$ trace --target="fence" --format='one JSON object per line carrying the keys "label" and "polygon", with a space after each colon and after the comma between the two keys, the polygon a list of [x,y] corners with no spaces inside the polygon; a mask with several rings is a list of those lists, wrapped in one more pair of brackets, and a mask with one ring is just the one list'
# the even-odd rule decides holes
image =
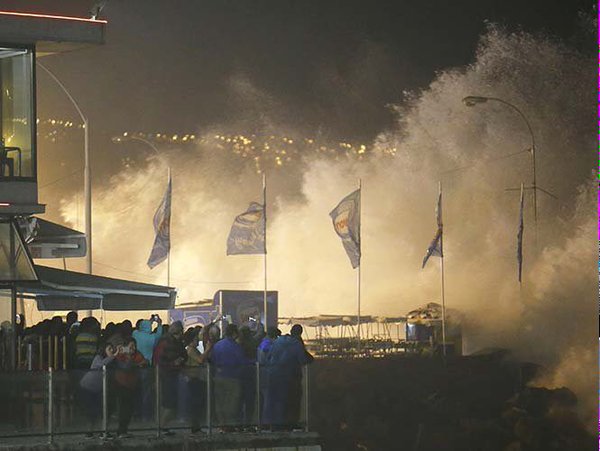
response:
{"label": "fence", "polygon": [[199,367],[171,368],[142,368],[131,370],[105,367],[99,370],[55,370],[0,373],[0,397],[3,407],[0,411],[0,438],[32,436],[47,436],[50,443],[57,435],[68,434],[98,433],[106,437],[115,432],[134,431],[153,431],[158,438],[168,429],[190,429],[211,435],[217,427],[225,431],[259,431],[266,428],[297,429],[308,431],[309,419],[309,378],[308,365],[296,372],[289,368],[268,367],[255,364],[240,366],[218,367],[207,364]]}

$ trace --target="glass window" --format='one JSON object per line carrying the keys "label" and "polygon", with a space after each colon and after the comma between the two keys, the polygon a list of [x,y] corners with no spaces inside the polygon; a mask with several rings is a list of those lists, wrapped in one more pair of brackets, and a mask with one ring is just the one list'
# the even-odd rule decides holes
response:
{"label": "glass window", "polygon": [[30,50],[0,47],[0,77],[1,97],[0,122],[1,130],[0,153],[0,177],[27,178],[35,177],[35,156],[33,146],[34,119],[33,114],[33,80],[32,73],[33,55]]}
{"label": "glass window", "polygon": [[20,281],[37,280],[32,261],[25,249],[25,245],[17,231],[14,222],[0,222],[0,281]]}

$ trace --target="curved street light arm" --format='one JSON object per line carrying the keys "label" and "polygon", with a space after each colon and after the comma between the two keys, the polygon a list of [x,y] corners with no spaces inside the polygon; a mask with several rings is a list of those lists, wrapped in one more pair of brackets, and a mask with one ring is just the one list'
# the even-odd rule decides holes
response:
{"label": "curved street light arm", "polygon": [[135,136],[123,136],[121,137],[113,138],[113,140],[120,141],[127,141],[136,140],[144,143],[153,149],[157,154],[161,155],[161,154],[157,147],[150,141],[144,138],[139,137]]}
{"label": "curved street light arm", "polygon": [[535,137],[530,123],[526,116],[518,107],[511,103],[497,97],[477,96],[467,96],[463,100],[467,106],[472,106],[478,103],[483,103],[489,100],[501,103],[509,107],[518,113],[524,121],[527,126],[531,139],[531,154],[533,179],[532,181],[533,201],[534,205],[535,243],[535,247],[537,250],[537,189],[555,198],[555,196],[537,186],[536,165],[536,154]]}
{"label": "curved street light arm", "polygon": [[81,118],[84,123],[84,126],[87,126],[87,117],[83,113],[81,109],[78,104],[63,84],[56,76],[53,72],[44,65],[38,61],[35,63],[44,70],[59,86],[67,96],[71,102],[74,106]]}
{"label": "curved street light arm", "polygon": [[[68,90],[53,72],[40,62],[36,60],[36,64],[44,70],[57,84],[67,96],[77,111],[83,121],[84,137],[84,181],[85,215],[86,256],[86,269],[88,274],[92,274],[92,196],[91,173],[91,163],[89,147],[89,125],[87,117],[84,114],[76,101]],[[87,315],[92,317],[92,311],[88,310]]]}
{"label": "curved street light arm", "polygon": [[535,137],[531,126],[525,114],[517,107],[513,104],[502,99],[494,97],[485,97],[486,99],[496,101],[506,105],[511,108],[519,114],[526,124],[531,137],[532,145],[532,152],[535,153]]}

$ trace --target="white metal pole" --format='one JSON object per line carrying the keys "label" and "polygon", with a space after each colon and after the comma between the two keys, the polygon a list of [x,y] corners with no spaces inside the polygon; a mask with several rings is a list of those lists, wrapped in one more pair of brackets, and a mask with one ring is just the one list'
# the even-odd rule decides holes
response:
{"label": "white metal pole", "polygon": [[224,334],[224,329],[223,331],[224,326],[223,315],[223,295],[222,290],[219,290],[219,304],[220,324],[220,338],[223,338]]}
{"label": "white metal pole", "polygon": [[85,230],[87,241],[86,264],[86,270],[88,274],[92,274],[92,214],[91,207],[92,203],[91,196],[91,167],[89,149],[89,123],[86,117],[84,119],[84,169],[84,186],[85,208]]}
{"label": "white metal pole", "polygon": [[103,365],[102,370],[102,422],[103,438],[108,438],[108,376],[107,369],[106,365]]}
{"label": "white metal pole", "polygon": [[[84,119],[84,163],[84,186],[85,208],[85,233],[87,242],[86,263],[86,271],[88,274],[92,274],[92,203],[91,170],[91,166],[89,148],[89,123],[86,117]],[[87,310],[87,317],[92,316],[92,310]]]}
{"label": "white metal pole", "polygon": [[357,274],[357,340],[358,343],[357,348],[358,353],[360,356],[361,348],[361,270],[362,250],[360,229],[361,221],[362,188],[362,182],[360,178],[358,180],[358,186],[360,197],[358,222],[359,226],[359,262]]}
{"label": "white metal pole", "polygon": [[[85,232],[87,245],[86,260],[86,272],[92,275],[92,220],[91,177],[91,165],[89,147],[89,121],[82,111],[78,104],[70,93],[54,73],[44,65],[38,61],[35,63],[44,70],[58,85],[67,96],[77,111],[83,123],[84,133],[84,187],[85,209]],[[92,311],[88,310],[87,314],[91,317]]]}
{"label": "white metal pole", "polygon": [[303,368],[304,380],[304,408],[305,418],[304,431],[307,432],[309,431],[309,368],[306,363]]}
{"label": "white metal pole", "polygon": [[266,174],[264,171],[262,180],[263,184],[263,204],[264,226],[265,227],[264,234],[264,289],[263,295],[264,323],[264,331],[266,334],[267,326],[268,314],[267,291],[268,287],[267,282],[267,195]]}
{"label": "white metal pole", "polygon": [[167,256],[167,286],[170,286],[170,249]]}
{"label": "white metal pole", "polygon": [[257,360],[255,363],[255,370],[256,382],[255,386],[256,394],[256,402],[255,406],[256,410],[256,418],[257,428],[259,432],[261,429],[261,392],[260,388],[261,384],[260,373],[260,365]]}
{"label": "white metal pole", "polygon": [[[520,251],[519,274],[519,299],[521,300],[522,276],[522,266],[523,258],[522,251],[523,245],[522,238],[523,238],[521,229],[519,230],[521,239],[520,246]],[[523,213],[524,191],[524,185],[525,184],[521,183],[520,192],[520,209],[519,213],[520,227]],[[537,247],[537,235],[535,244]],[[535,194],[535,189],[534,192]]]}
{"label": "white metal pole", "polygon": [[206,419],[208,435],[211,436],[212,434],[212,394],[211,371],[211,367],[208,361],[206,364]]}
{"label": "white metal pole", "polygon": [[[167,256],[167,286],[170,286],[170,280],[171,266],[170,262],[171,246],[171,223],[170,225],[171,219],[171,211],[169,211],[169,248]],[[170,186],[171,188],[169,203],[170,210],[172,210],[172,189],[171,174],[171,170],[168,166],[168,190]]]}
{"label": "white metal pole", "polygon": [[[442,335],[443,351],[443,355],[446,356],[446,324],[445,305],[445,291],[444,268],[444,258],[442,254],[440,261],[441,263],[441,286],[442,308]],[[440,240],[443,247],[443,232]]]}
{"label": "white metal pole", "polygon": [[48,432],[47,430],[48,438],[48,443],[51,444],[53,443],[54,429],[54,411],[53,374],[53,369],[50,365],[48,368],[48,412],[47,410],[48,418]]}
{"label": "white metal pole", "polygon": [[[443,352],[444,358],[446,355],[446,332],[445,299],[445,291],[444,268],[444,258],[443,235],[444,235],[443,231],[442,210],[440,213],[440,219],[442,222],[439,226],[442,228],[442,232],[440,238],[440,247],[442,251],[440,258],[441,272],[441,287],[442,309],[442,336]],[[442,185],[440,180],[439,185],[439,194],[441,199],[442,194]],[[441,200],[440,201],[440,209],[441,207]]]}

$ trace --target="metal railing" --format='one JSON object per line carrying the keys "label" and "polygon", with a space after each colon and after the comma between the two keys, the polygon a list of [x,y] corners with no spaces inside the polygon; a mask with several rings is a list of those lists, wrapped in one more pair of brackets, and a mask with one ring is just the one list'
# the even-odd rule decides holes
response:
{"label": "metal railing", "polygon": [[225,432],[253,432],[265,430],[294,430],[309,431],[309,366],[293,369],[264,366],[257,363],[232,367],[214,367],[209,364],[197,367],[169,368],[148,367],[131,370],[114,367],[104,367],[98,370],[55,370],[0,373],[0,401],[4,407],[0,412],[0,438],[46,436],[50,444],[59,436],[67,434],[98,434],[102,438],[108,438],[114,433],[149,431],[159,437],[167,431],[181,429],[211,436],[217,427]]}

